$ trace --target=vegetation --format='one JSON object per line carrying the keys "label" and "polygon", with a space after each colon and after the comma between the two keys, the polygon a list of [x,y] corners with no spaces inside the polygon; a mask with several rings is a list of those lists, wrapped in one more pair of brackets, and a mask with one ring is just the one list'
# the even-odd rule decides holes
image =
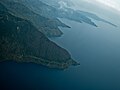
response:
{"label": "vegetation", "polygon": [[78,63],[71,59],[71,57],[69,53],[64,49],[60,47],[56,44],[51,41],[43,34],[39,31],[28,21],[14,16],[10,14],[8,10],[1,4],[0,5],[0,28],[1,26],[0,33],[0,61],[13,60],[19,62],[31,62],[39,64],[53,68],[65,69],[71,65],[77,65]]}

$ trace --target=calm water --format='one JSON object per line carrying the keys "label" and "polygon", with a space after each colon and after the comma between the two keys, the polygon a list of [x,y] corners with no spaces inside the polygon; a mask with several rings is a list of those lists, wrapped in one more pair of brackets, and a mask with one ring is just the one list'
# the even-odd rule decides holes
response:
{"label": "calm water", "polygon": [[29,63],[31,64],[26,64],[24,63],[20,64],[13,62],[8,62],[0,63],[0,79],[1,85],[7,85],[4,87],[19,88],[24,88],[28,89],[41,90],[47,89],[52,90],[120,90],[120,32],[119,27],[116,28],[104,23],[95,21],[99,26],[98,28],[89,25],[84,23],[82,24],[64,19],[61,19],[62,21],[71,26],[71,29],[61,28],[61,29],[64,33],[63,37],[57,38],[53,38],[51,39],[62,47],[66,48],[71,54],[73,58],[77,61],[81,63],[81,65],[80,66],[72,67],[64,71],[57,70],[53,69],[49,69],[35,64]]}

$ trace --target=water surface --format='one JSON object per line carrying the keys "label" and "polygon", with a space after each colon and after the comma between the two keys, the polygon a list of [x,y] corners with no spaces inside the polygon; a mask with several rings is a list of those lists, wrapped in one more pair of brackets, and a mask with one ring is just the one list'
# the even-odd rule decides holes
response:
{"label": "water surface", "polygon": [[97,28],[87,24],[83,23],[82,24],[65,19],[61,19],[61,21],[72,27],[70,29],[66,28],[61,28],[64,34],[62,37],[58,38],[52,38],[51,40],[55,42],[62,47],[68,50],[72,56],[75,60],[81,63],[81,65],[80,66],[72,67],[64,71],[53,69],[49,69],[45,67],[38,65],[30,63],[30,64],[23,63],[19,64],[14,62],[6,62],[0,63],[0,79],[1,85],[7,85],[4,87],[9,87],[14,89],[17,88],[17,89],[21,87],[22,88],[40,90],[48,89],[51,90],[120,90],[120,39],[120,34],[119,25],[117,28],[104,23],[95,21],[99,26]]}

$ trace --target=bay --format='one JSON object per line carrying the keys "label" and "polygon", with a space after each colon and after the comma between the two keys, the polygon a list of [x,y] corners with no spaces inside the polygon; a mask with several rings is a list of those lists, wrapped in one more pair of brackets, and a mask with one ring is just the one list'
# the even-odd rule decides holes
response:
{"label": "bay", "polygon": [[31,90],[83,90],[120,90],[120,39],[120,35],[119,24],[118,27],[114,27],[107,24],[101,22],[95,21],[99,26],[98,27],[94,27],[90,25],[83,23],[79,23],[65,19],[60,19],[61,21],[72,27],[70,29],[66,28],[59,28],[63,31],[64,35],[62,37],[58,38],[51,38],[51,40],[59,45],[64,48],[68,50],[74,59],[75,60],[81,63],[81,65],[80,66],[72,67],[72,66],[66,70],[62,71],[63,70],[49,69],[47,68],[42,66],[30,63],[28,64],[24,63],[18,64],[20,63],[10,62],[6,62],[0,63],[0,86],[5,85],[4,87],[8,88],[17,89],[21,89],[25,88]]}

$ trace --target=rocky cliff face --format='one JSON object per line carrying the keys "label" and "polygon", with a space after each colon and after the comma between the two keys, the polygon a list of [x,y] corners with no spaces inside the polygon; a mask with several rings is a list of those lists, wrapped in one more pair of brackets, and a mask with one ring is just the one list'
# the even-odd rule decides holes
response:
{"label": "rocky cliff face", "polygon": [[31,62],[47,66],[53,68],[65,69],[71,65],[75,65],[79,64],[77,63],[73,60],[72,59],[69,53],[64,49],[60,47],[48,39],[45,35],[40,32],[28,21],[14,16],[10,14],[8,10],[1,4],[0,5],[0,41],[0,61],[13,60],[19,62]]}

